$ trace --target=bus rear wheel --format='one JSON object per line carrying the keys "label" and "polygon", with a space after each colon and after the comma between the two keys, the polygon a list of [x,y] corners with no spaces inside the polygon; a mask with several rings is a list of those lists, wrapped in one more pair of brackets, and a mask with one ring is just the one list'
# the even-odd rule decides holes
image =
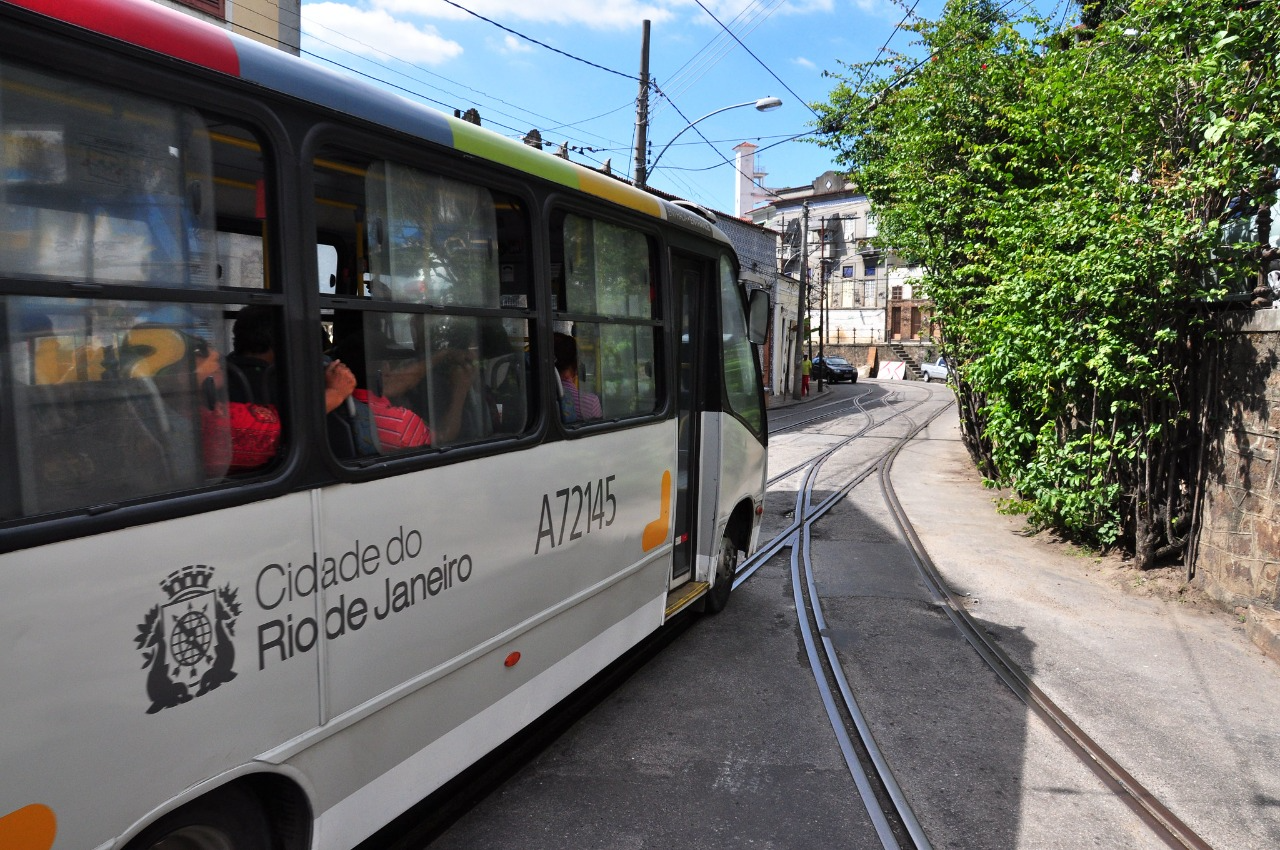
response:
{"label": "bus rear wheel", "polygon": [[235,787],[221,789],[160,818],[128,845],[128,850],[271,850],[273,845],[268,821],[256,799]]}
{"label": "bus rear wheel", "polygon": [[704,609],[706,613],[713,614],[718,613],[724,609],[730,597],[738,563],[738,548],[726,533],[722,536],[713,585],[706,595]]}

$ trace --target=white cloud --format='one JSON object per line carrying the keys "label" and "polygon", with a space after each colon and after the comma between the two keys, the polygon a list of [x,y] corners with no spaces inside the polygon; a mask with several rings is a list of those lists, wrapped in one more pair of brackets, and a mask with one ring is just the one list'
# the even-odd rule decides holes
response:
{"label": "white cloud", "polygon": [[853,5],[865,14],[881,18],[896,18],[901,16],[901,10],[894,5],[890,0],[853,0]]}
{"label": "white cloud", "polygon": [[305,3],[301,8],[302,32],[319,43],[312,48],[322,53],[331,48],[373,58],[383,58],[388,55],[415,64],[440,65],[463,53],[463,45],[444,37],[432,26],[407,22],[396,18],[385,9],[362,9],[338,2]]}
{"label": "white cloud", "polygon": [[512,35],[507,34],[503,40],[502,47],[503,52],[509,54],[531,53],[534,49],[533,45],[526,41],[519,39]]}
{"label": "white cloud", "polygon": [[810,70],[816,70],[817,66],[814,62],[804,57],[794,57],[791,61],[795,64]]}

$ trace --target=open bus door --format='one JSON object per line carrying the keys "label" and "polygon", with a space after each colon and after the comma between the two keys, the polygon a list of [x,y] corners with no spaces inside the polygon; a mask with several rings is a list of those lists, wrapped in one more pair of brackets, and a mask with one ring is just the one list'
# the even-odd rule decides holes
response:
{"label": "open bus door", "polygon": [[677,379],[678,462],[674,524],[674,549],[671,586],[675,587],[692,579],[697,550],[697,521],[701,447],[701,416],[697,401],[706,390],[703,364],[706,356],[704,335],[696,330],[705,326],[705,294],[712,281],[713,266],[710,260],[690,255],[672,252],[672,271],[675,293],[678,350],[676,359]]}

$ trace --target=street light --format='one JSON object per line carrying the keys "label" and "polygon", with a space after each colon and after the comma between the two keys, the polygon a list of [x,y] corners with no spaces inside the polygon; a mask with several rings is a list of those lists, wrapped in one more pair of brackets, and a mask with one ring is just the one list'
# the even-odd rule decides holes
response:
{"label": "street light", "polygon": [[677,133],[661,150],[647,169],[648,174],[652,174],[658,162],[671,144],[685,132],[707,118],[728,110],[748,106],[754,106],[757,111],[766,112],[776,109],[782,105],[781,99],[774,97],[766,97],[755,100],[723,107],[706,114],[690,123]]}

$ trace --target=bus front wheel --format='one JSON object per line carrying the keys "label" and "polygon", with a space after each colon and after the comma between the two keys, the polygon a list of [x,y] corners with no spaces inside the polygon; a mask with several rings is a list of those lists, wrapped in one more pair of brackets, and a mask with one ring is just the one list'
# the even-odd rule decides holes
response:
{"label": "bus front wheel", "polygon": [[726,533],[722,538],[716,564],[715,581],[706,595],[704,609],[706,613],[713,614],[718,613],[724,609],[729,599],[738,564],[738,548]]}
{"label": "bus front wheel", "polygon": [[229,787],[214,792],[160,818],[128,845],[129,850],[271,850],[272,844],[269,823],[257,801],[241,789]]}

